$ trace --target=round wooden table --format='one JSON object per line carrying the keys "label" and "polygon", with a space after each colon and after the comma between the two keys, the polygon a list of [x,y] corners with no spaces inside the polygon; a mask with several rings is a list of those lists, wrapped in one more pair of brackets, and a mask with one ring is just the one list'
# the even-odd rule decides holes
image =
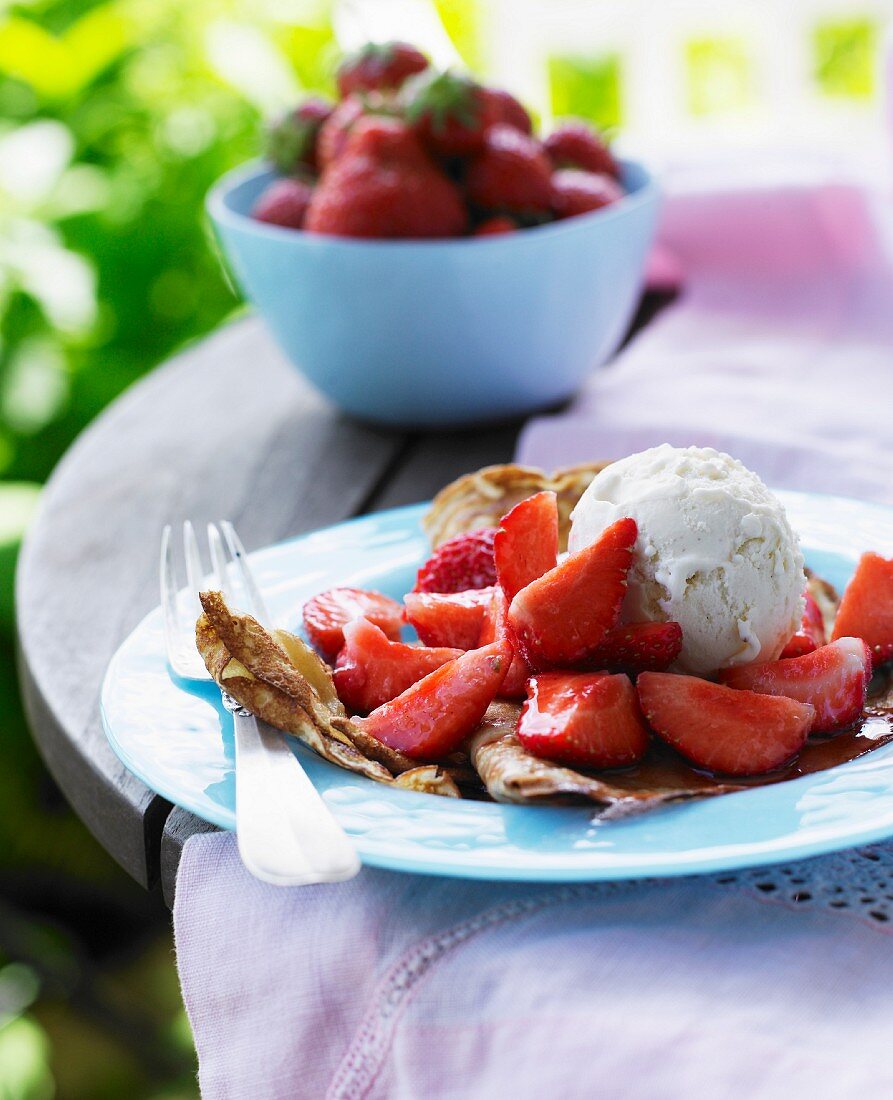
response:
{"label": "round wooden table", "polygon": [[420,435],[365,427],[336,412],[287,364],[257,319],[236,321],[152,373],[119,398],[83,434],[59,464],[46,488],[39,513],[22,549],[17,582],[20,676],[26,709],[37,743],[51,774],[96,838],[132,876],[148,888],[160,882],[169,901],[184,838],[208,826],[154,794],[127,771],[109,747],[100,723],[98,700],[107,663],[119,644],[158,600],[158,551],[163,524],[231,518],[250,549],[363,513],[425,499],[462,472],[511,458],[520,424],[490,430]]}
{"label": "round wooden table", "polygon": [[[137,881],[150,889],[160,885],[170,903],[181,850],[187,836],[212,827],[154,794],[129,772],[110,749],[99,720],[99,695],[107,663],[123,639],[158,602],[158,555],[163,524],[232,519],[250,550],[363,513],[427,499],[451,479],[482,466],[512,459],[521,421],[494,428],[422,434],[372,428],[341,416],[288,365],[257,318],[237,320],[156,370],[120,397],[83,433],[53,473],[21,553],[17,581],[20,680],[27,714],[39,749],[56,782],[97,839]],[[646,296],[630,331],[640,329],[672,296]]]}

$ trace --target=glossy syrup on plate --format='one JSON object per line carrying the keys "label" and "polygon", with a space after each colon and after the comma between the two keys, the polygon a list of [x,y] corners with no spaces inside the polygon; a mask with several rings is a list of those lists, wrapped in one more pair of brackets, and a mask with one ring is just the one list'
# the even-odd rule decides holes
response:
{"label": "glossy syrup on plate", "polygon": [[718,784],[727,791],[772,784],[820,772],[859,758],[876,748],[893,741],[893,671],[875,676],[862,719],[852,727],[834,734],[813,736],[794,759],[783,767],[765,775],[730,779],[694,768],[671,748],[654,739],[645,758],[637,765],[628,769],[611,773],[611,783],[618,788],[633,790],[655,789],[713,792]]}

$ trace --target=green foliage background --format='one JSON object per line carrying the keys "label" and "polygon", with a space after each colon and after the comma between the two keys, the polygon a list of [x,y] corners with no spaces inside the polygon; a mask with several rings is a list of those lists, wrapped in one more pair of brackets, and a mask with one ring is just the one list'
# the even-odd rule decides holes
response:
{"label": "green foliage background", "polygon": [[[178,347],[212,329],[239,306],[208,238],[202,213],[203,196],[220,173],[255,154],[259,120],[306,89],[328,88],[333,50],[326,2],[252,3],[235,0],[39,0],[0,8],[0,585],[0,698],[3,716],[0,752],[0,1099],[184,1097],[196,1094],[189,1028],[180,1007],[166,917],[123,879],[47,784],[21,715],[13,669],[11,582],[14,547],[31,511],[37,489],[77,433],[120,391]],[[97,903],[107,919],[129,934],[111,946],[93,930]]]}
{"label": "green foliage background", "polygon": [[[335,57],[329,0],[41,0],[11,4],[0,1],[0,714],[0,1100],[176,1098],[196,1095],[191,1041],[171,958],[168,918],[101,853],[49,783],[33,748],[20,707],[14,672],[12,577],[16,546],[34,508],[39,487],[76,435],[122,390],[171,353],[216,326],[241,306],[221,267],[203,217],[204,195],[221,173],[256,154],[260,121],[308,91],[331,92]],[[474,62],[475,0],[438,0],[437,6],[457,43]],[[110,926],[96,929],[97,909]]]}

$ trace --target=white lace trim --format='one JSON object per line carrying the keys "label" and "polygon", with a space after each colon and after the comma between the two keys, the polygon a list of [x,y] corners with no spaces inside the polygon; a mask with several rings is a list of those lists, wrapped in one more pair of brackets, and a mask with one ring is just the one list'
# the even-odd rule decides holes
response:
{"label": "white lace trim", "polygon": [[723,886],[730,885],[742,888],[763,900],[780,902],[800,907],[845,912],[879,926],[889,925],[886,931],[893,933],[893,845],[885,843],[840,852],[796,863],[720,874],[712,877],[713,881]]}

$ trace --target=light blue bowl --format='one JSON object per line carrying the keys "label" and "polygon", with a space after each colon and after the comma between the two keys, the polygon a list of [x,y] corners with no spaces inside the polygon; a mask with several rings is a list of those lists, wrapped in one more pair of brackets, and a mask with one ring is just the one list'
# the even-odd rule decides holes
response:
{"label": "light blue bowl", "polygon": [[610,357],[626,331],[641,292],[646,259],[654,232],[660,196],[651,176],[639,164],[623,162],[624,183],[629,195],[607,209],[504,236],[426,241],[354,240],[306,233],[260,223],[247,215],[273,174],[256,164],[227,175],[211,191],[207,205],[224,251],[241,286],[266,321],[286,355],[324,395],[353,416],[388,425],[447,426],[513,417],[553,405],[573,395],[589,372]]}

